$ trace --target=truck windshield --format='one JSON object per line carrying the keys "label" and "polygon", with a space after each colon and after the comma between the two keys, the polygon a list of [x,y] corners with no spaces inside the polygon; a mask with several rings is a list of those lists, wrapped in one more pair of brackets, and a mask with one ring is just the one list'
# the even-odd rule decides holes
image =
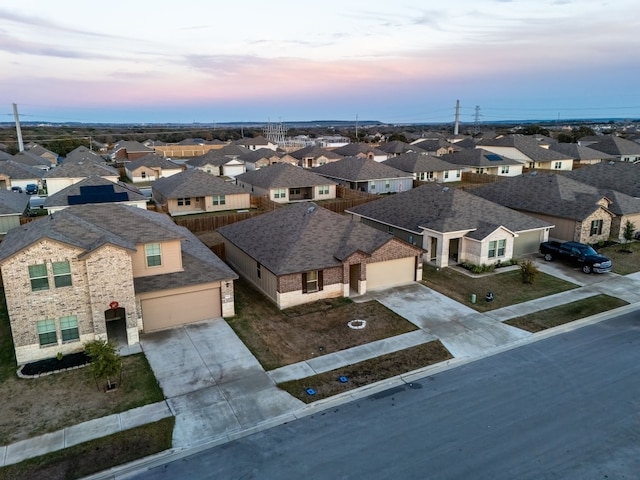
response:
{"label": "truck windshield", "polygon": [[598,254],[591,246],[585,245],[583,246],[581,246],[580,249],[581,253],[585,256],[595,255],[599,255]]}

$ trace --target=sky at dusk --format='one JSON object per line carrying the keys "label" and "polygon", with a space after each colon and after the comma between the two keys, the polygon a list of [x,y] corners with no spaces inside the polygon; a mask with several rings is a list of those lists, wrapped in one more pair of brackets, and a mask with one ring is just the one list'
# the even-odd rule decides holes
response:
{"label": "sky at dusk", "polygon": [[200,0],[112,0],[108,2],[79,2],[75,0],[0,0],[0,122],[12,122],[12,103],[17,103],[22,121],[65,122],[207,123],[330,120],[377,120],[387,123],[452,122],[458,98],[461,122],[474,122],[477,105],[481,121],[532,119],[617,118],[640,119],[640,2],[636,0],[483,0],[311,1],[291,0],[217,2]]}

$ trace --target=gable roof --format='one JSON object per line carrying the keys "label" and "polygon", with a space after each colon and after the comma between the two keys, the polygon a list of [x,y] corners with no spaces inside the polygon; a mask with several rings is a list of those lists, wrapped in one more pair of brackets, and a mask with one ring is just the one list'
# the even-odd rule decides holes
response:
{"label": "gable roof", "polygon": [[10,160],[0,161],[0,174],[6,175],[12,179],[38,179],[42,178],[44,172],[40,169]]}
{"label": "gable roof", "polygon": [[452,164],[473,167],[495,167],[505,165],[522,165],[522,163],[516,160],[479,148],[462,150],[451,154],[446,154],[441,157],[444,160]]}
{"label": "gable roof", "polygon": [[417,145],[412,145],[402,141],[395,140],[390,142],[381,143],[378,148],[382,151],[391,154],[397,155],[405,153],[416,153],[427,152],[421,148]]}
{"label": "gable roof", "polygon": [[441,157],[419,153],[405,153],[381,162],[383,164],[402,171],[410,173],[429,172],[456,170],[457,166],[445,160]]}
{"label": "gable roof", "polygon": [[243,189],[218,177],[198,169],[189,169],[180,173],[167,177],[161,178],[153,183],[152,190],[161,193],[164,198],[178,198],[219,195],[248,194]]}
{"label": "gable roof", "polygon": [[317,158],[323,156],[329,159],[333,159],[338,160],[344,157],[334,151],[323,148],[316,145],[310,145],[305,147],[298,149],[290,153],[291,156],[299,160],[310,157]]}
{"label": "gable roof", "polygon": [[375,156],[387,156],[387,153],[369,144],[359,143],[350,143],[332,150],[342,156],[346,157],[351,156],[355,156],[359,154],[367,154],[371,153]]}
{"label": "gable roof", "polygon": [[64,162],[60,165],[55,167],[48,171],[43,176],[43,178],[51,179],[56,178],[73,178],[95,176],[100,176],[119,177],[119,171],[103,163],[101,163],[89,159],[85,160]]}
{"label": "gable roof", "polygon": [[369,255],[395,237],[389,234],[363,224],[356,220],[327,210],[311,202],[294,204],[239,222],[222,227],[217,230],[221,235],[276,275],[295,273],[341,265],[343,259],[358,251]]}
{"label": "gable roof", "polygon": [[435,152],[441,148],[445,148],[447,149],[452,148],[455,150],[461,149],[455,144],[451,143],[443,137],[441,138],[430,138],[418,139],[411,144],[422,149],[426,152]]}
{"label": "gable roof", "polygon": [[313,168],[312,171],[324,176],[351,181],[363,181],[381,179],[406,178],[413,178],[408,173],[371,159],[360,157],[344,157],[346,158]]}
{"label": "gable roof", "polygon": [[142,200],[146,202],[146,197],[140,193],[139,189],[133,185],[120,182],[115,183],[100,176],[90,176],[47,197],[43,205],[45,208],[61,206],[67,206],[73,204],[90,204],[110,202],[138,201]]}
{"label": "gable roof", "polygon": [[[253,152],[250,150],[243,147],[238,147],[232,144],[231,149],[227,148],[228,146],[218,149],[210,150],[204,154],[187,159],[187,164],[196,167],[207,165],[207,164],[220,167],[233,161],[242,162],[241,157]],[[239,148],[242,148],[242,150],[235,151]]]}
{"label": "gable roof", "polygon": [[120,150],[126,150],[127,153],[135,153],[146,152],[153,153],[154,151],[153,149],[146,146],[136,141],[131,141],[119,140],[113,147],[113,152],[116,152]]}
{"label": "gable roof", "polygon": [[30,196],[25,193],[19,193],[4,189],[0,189],[0,216],[11,215],[22,215],[26,210],[29,204]]}
{"label": "gable roof", "polygon": [[589,145],[590,148],[615,156],[634,155],[640,155],[640,144],[614,135],[609,135],[605,136],[599,137],[597,141]]}
{"label": "gable roof", "polygon": [[278,188],[304,187],[335,184],[334,182],[309,170],[286,163],[278,163],[261,169],[246,172],[235,177],[237,183],[241,182],[260,187],[265,189]]}
{"label": "gable roof", "polygon": [[186,228],[177,226],[167,215],[121,204],[73,205],[61,211],[10,230],[0,245],[0,261],[41,240],[48,239],[76,247],[88,253],[109,243],[134,252],[139,244],[176,240],[180,240],[183,257],[183,271],[134,279],[135,292],[160,290],[236,278],[236,274],[192,234]]}
{"label": "gable roof", "polygon": [[13,161],[26,165],[38,168],[50,168],[55,164],[47,159],[25,150],[14,155],[12,158]]}
{"label": "gable roof", "polygon": [[570,160],[571,157],[551,149],[542,147],[540,145],[536,138],[530,136],[516,135],[507,135],[502,137],[490,139],[482,140],[477,143],[477,147],[489,146],[502,147],[511,147],[518,150],[533,161],[543,162],[552,161]]}
{"label": "gable roof", "polygon": [[265,159],[281,158],[286,154],[283,152],[275,151],[271,149],[267,148],[258,148],[260,149],[250,151],[239,156],[238,159],[246,163],[254,163],[260,160]]}
{"label": "gable roof", "polygon": [[132,161],[128,163],[126,168],[130,171],[134,170],[141,167],[155,168],[168,169],[166,170],[177,169],[181,169],[181,166],[165,158],[154,153],[143,156],[143,157]]}
{"label": "gable roof", "polygon": [[537,173],[505,178],[502,181],[473,188],[473,193],[484,198],[517,210],[582,221],[597,210],[603,207],[597,203],[607,196],[599,189],[572,179],[564,175],[535,172]]}
{"label": "gable roof", "polygon": [[240,146],[253,145],[268,145],[270,142],[263,136],[256,136],[258,137],[248,138],[244,138],[236,141],[235,144]]}
{"label": "gable roof", "polygon": [[419,187],[359,206],[352,208],[347,211],[382,223],[420,234],[423,228],[443,233],[470,230],[476,231],[467,235],[472,238],[482,239],[487,235],[502,226],[513,232],[518,232],[549,227],[549,223],[513,210],[460,189],[446,187],[436,184],[426,184]]}
{"label": "gable roof", "polygon": [[551,145],[549,148],[553,150],[564,154],[576,160],[605,160],[613,158],[613,156],[602,151],[599,151],[592,148],[573,143],[557,143]]}
{"label": "gable roof", "polygon": [[640,165],[628,162],[617,162],[602,162],[597,164],[589,165],[571,171],[563,172],[563,175],[574,180],[593,186],[599,189],[610,190],[614,189],[629,196],[640,198]]}
{"label": "gable roof", "polygon": [[84,146],[80,146],[67,154],[64,160],[67,163],[71,161],[77,161],[92,160],[99,163],[104,163],[105,161],[103,157]]}

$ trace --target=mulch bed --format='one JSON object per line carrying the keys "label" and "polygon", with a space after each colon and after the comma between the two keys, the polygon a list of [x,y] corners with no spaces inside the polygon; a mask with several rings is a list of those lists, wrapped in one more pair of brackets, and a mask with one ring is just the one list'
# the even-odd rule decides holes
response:
{"label": "mulch bed", "polygon": [[22,368],[20,373],[24,376],[34,376],[77,367],[83,366],[90,363],[90,357],[84,352],[83,352],[64,355],[60,360],[54,358],[46,359],[26,364]]}

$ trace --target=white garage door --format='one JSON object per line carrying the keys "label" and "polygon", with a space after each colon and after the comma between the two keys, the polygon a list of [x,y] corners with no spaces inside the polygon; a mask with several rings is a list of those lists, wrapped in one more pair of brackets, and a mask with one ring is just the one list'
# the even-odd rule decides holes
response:
{"label": "white garage door", "polygon": [[367,264],[366,269],[367,285],[367,289],[384,288],[406,283],[411,282],[415,280],[415,257],[406,258]]}
{"label": "white garage door", "polygon": [[142,299],[141,303],[142,307],[143,328],[145,332],[149,332],[213,318],[218,317],[222,315],[220,295],[220,288],[215,288],[195,292],[191,292],[146,299]]}
{"label": "white garage door", "polygon": [[533,232],[528,232],[519,234],[519,236],[514,239],[514,251],[513,255],[515,259],[523,255],[534,253],[536,253],[539,251],[539,247],[541,240],[541,234],[538,230]]}

